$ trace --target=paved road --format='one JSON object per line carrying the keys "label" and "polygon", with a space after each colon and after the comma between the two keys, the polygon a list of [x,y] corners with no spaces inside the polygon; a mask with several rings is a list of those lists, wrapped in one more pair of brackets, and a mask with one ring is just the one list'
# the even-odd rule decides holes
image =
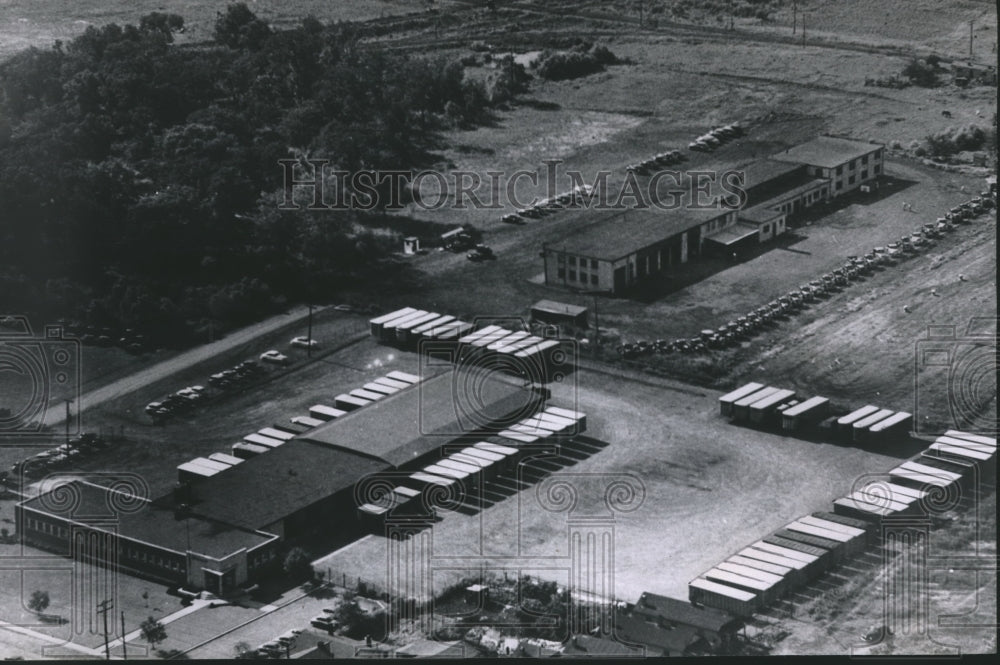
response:
{"label": "paved road", "polygon": [[[217,341],[197,347],[145,369],[84,394],[74,406],[77,412],[81,413],[104,402],[145,387],[168,376],[225,352],[235,347],[249,342],[258,337],[275,331],[308,317],[308,307],[300,306],[285,314],[279,315],[236,331]],[[62,424],[65,419],[64,410],[56,408],[48,411],[44,420],[45,424],[52,427]],[[314,315],[323,311],[327,307],[314,307]]]}

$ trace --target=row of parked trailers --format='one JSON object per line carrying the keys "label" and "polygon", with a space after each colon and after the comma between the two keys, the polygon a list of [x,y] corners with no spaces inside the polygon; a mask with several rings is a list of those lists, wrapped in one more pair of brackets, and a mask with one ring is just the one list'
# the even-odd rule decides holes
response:
{"label": "row of parked trailers", "polygon": [[858,442],[886,442],[907,436],[912,425],[912,414],[868,405],[841,416],[830,416],[831,405],[828,397],[818,396],[802,399],[792,390],[751,382],[719,398],[721,414],[737,422],[747,422],[760,426],[772,425],[788,432],[802,431],[816,426],[835,431],[838,437]]}
{"label": "row of parked trailers", "polygon": [[996,459],[996,439],[950,429],[938,438],[925,450],[890,471],[887,480],[875,480],[834,501],[834,512],[846,516],[862,518],[877,524],[894,517],[926,516],[929,507],[924,501],[929,490],[948,492],[953,486],[964,488],[981,481],[995,481]]}
{"label": "row of parked trailers", "polygon": [[740,616],[749,616],[809,582],[834,566],[864,550],[870,538],[871,524],[862,520],[825,512],[816,512],[793,521],[769,536],[743,549],[689,583],[689,599],[694,603],[721,609]]}
{"label": "row of parked trailers", "polygon": [[941,436],[924,452],[890,471],[888,480],[874,480],[853,493],[834,502],[833,512],[818,512],[798,519],[732,556],[689,583],[689,597],[692,602],[718,608],[746,617],[771,604],[783,596],[879,541],[883,521],[890,516],[908,517],[926,509],[922,502],[931,490],[948,490],[953,484],[968,485],[974,478],[995,479],[996,439],[953,430]]}
{"label": "row of parked trailers", "polygon": [[525,452],[535,444],[569,440],[586,430],[586,417],[583,413],[555,406],[546,406],[541,412],[521,420],[507,429],[474,443],[451,444],[444,447],[442,457],[416,471],[400,484],[374,501],[359,506],[358,515],[363,524],[374,531],[382,528],[387,517],[413,515],[429,516],[430,510],[423,498],[426,492],[442,487],[460,504],[463,497],[474,495],[487,483],[499,477],[512,475]]}
{"label": "row of parked trailers", "polygon": [[395,371],[366,384],[361,388],[336,396],[333,400],[333,405],[319,404],[310,407],[308,416],[291,417],[289,423],[275,424],[244,436],[242,440],[232,445],[232,454],[215,453],[206,457],[199,457],[177,466],[179,482],[183,483],[211,477],[231,466],[251,457],[265,453],[314,428],[373,402],[415,385],[422,380],[420,376],[400,371]]}
{"label": "row of parked trailers", "polygon": [[458,320],[454,317],[408,307],[370,320],[370,334],[380,341],[412,348],[433,340],[433,350],[440,352],[447,351],[453,359],[464,363],[491,364],[515,374],[532,373],[532,377],[547,382],[556,372],[564,374],[574,368],[567,366],[572,357],[566,353],[563,340],[538,336],[523,330],[510,330],[498,325],[488,325],[477,330],[474,325]]}

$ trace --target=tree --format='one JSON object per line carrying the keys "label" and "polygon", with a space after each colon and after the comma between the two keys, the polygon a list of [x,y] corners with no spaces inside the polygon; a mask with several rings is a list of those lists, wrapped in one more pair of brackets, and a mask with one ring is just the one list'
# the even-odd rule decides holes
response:
{"label": "tree", "polygon": [[50,604],[50,597],[47,591],[36,590],[32,594],[28,602],[28,609],[38,614],[40,614],[48,608]]}
{"label": "tree", "polygon": [[272,32],[269,26],[252,12],[245,3],[239,2],[228,6],[225,12],[219,12],[216,20],[214,37],[217,42],[234,49],[243,49],[256,50],[271,36]]}
{"label": "tree", "polygon": [[314,572],[309,558],[306,552],[300,547],[295,547],[290,550],[286,556],[283,563],[283,568],[286,574],[294,581],[304,581],[313,577]]}
{"label": "tree", "polygon": [[140,626],[141,633],[144,639],[149,642],[154,649],[157,644],[163,642],[167,637],[166,631],[164,627],[161,623],[150,616]]}

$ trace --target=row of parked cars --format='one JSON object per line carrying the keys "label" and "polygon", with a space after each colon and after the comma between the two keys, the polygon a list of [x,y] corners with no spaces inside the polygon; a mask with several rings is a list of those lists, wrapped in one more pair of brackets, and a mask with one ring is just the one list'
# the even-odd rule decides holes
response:
{"label": "row of parked cars", "polygon": [[504,223],[523,224],[528,218],[537,219],[556,212],[565,208],[575,201],[579,197],[592,195],[593,187],[586,184],[581,184],[568,191],[562,193],[555,196],[542,199],[527,208],[517,210],[516,213],[505,214],[499,220]]}
{"label": "row of parked cars", "polygon": [[[254,381],[266,372],[263,364],[286,365],[289,360],[288,356],[275,349],[271,349],[260,354],[259,361],[251,359],[239,363],[233,367],[211,375],[208,380],[209,386],[218,391],[226,391],[241,387]],[[146,405],[145,412],[156,422],[161,422],[172,415],[185,413],[190,411],[210,397],[209,389],[201,385],[191,385]],[[298,348],[316,348],[319,344],[314,340],[300,335],[290,340],[290,346]]]}
{"label": "row of parked cars", "polygon": [[690,151],[711,152],[728,142],[742,135],[746,132],[740,124],[740,123],[736,122],[731,124],[715,128],[703,135],[698,137],[687,146]]}
{"label": "row of parked cars", "polygon": [[151,348],[149,343],[145,336],[131,328],[118,329],[88,325],[65,319],[61,319],[57,322],[69,336],[78,338],[83,345],[105,347],[119,347],[133,354],[140,354],[147,351]]}
{"label": "row of parked cars", "polygon": [[687,158],[680,150],[674,149],[665,152],[659,153],[650,158],[638,163],[630,164],[626,167],[626,171],[635,173],[641,175],[648,175],[654,168],[673,165],[682,162]]}
{"label": "row of parked cars", "polygon": [[14,463],[11,468],[11,472],[16,475],[24,475],[30,477],[39,476],[48,471],[59,470],[66,467],[73,461],[85,458],[100,449],[106,448],[108,444],[101,436],[95,433],[85,433],[55,448],[37,453],[23,460]]}
{"label": "row of parked cars", "polygon": [[966,223],[995,206],[995,190],[982,192],[979,196],[954,208],[936,222],[923,225],[912,234],[906,235],[886,246],[879,246],[863,256],[850,256],[844,265],[734,320],[715,330],[702,330],[698,337],[669,340],[642,341],[620,345],[617,350],[624,358],[629,359],[654,353],[667,354],[675,352],[698,353],[731,346],[756,334],[776,320],[785,319],[870,273],[915,255],[945,234],[955,229],[956,224]]}

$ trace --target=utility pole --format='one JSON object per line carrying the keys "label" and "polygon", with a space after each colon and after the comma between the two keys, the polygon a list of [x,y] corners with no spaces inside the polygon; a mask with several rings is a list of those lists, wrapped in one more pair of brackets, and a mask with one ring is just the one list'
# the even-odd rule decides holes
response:
{"label": "utility pole", "polygon": [[106,659],[110,660],[109,638],[108,617],[108,613],[113,607],[113,601],[104,598],[97,606],[97,610],[103,617],[103,621],[105,644]]}
{"label": "utility pole", "polygon": [[71,416],[70,409],[71,399],[65,399],[65,442],[68,446],[70,438],[70,420]]}
{"label": "utility pole", "polygon": [[797,31],[797,0],[793,0],[793,35],[795,35]]}
{"label": "utility pole", "polygon": [[311,358],[312,346],[312,333],[313,311],[313,305],[309,304],[308,326],[307,349],[307,357]]}
{"label": "utility pole", "polygon": [[807,14],[803,13],[802,28],[802,44],[804,47],[806,40],[806,15]]}
{"label": "utility pole", "polygon": [[125,628],[125,618],[124,611],[121,612],[122,644],[122,650],[123,660],[127,660],[126,646],[125,635],[126,635]]}
{"label": "utility pole", "polygon": [[974,36],[973,31],[974,23],[974,19],[970,19],[969,24],[970,31],[969,38],[969,55],[970,61],[973,57],[973,42]]}

